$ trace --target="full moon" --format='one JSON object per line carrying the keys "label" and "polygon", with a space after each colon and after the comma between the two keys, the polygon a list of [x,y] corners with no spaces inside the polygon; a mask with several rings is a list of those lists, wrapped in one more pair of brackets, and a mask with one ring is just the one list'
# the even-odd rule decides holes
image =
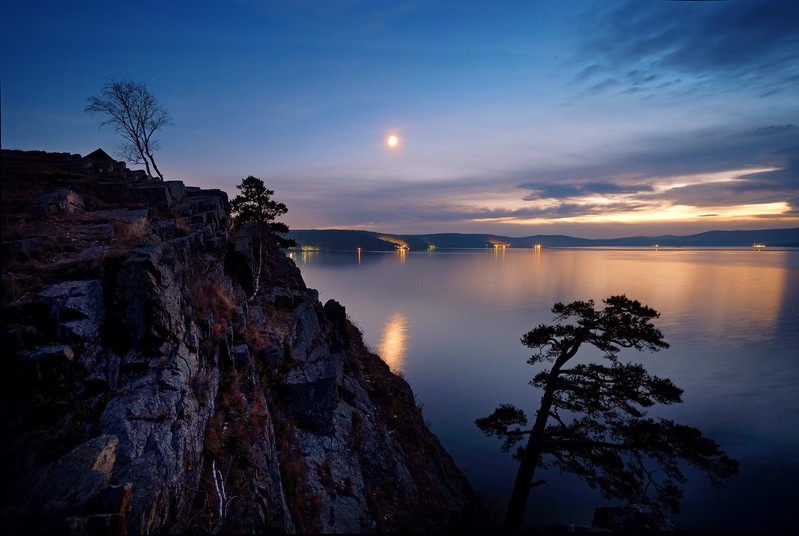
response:
{"label": "full moon", "polygon": [[399,140],[397,136],[393,135],[392,135],[387,138],[387,144],[392,147],[394,147],[398,144]]}

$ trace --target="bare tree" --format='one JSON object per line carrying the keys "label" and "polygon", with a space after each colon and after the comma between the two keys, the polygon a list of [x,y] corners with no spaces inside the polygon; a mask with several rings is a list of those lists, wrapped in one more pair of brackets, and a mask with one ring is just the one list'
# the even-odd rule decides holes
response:
{"label": "bare tree", "polygon": [[144,165],[148,176],[152,177],[151,166],[160,179],[164,178],[155,162],[153,154],[159,147],[159,142],[154,138],[155,132],[173,123],[168,113],[152,94],[144,83],[138,83],[131,80],[109,80],[103,87],[99,96],[89,97],[85,112],[92,114],[100,113],[108,116],[100,125],[111,125],[120,133],[124,140],[119,152],[120,156],[130,163]]}

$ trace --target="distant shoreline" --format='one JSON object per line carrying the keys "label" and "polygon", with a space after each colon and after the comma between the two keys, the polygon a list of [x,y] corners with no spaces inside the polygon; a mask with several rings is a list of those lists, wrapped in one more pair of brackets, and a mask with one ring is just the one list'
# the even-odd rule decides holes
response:
{"label": "distant shoreline", "polygon": [[409,251],[420,251],[442,249],[485,249],[506,247],[515,249],[546,248],[642,248],[665,249],[688,248],[722,248],[745,249],[769,250],[799,248],[799,228],[761,230],[713,231],[690,235],[637,236],[608,239],[589,239],[560,235],[535,235],[523,237],[512,237],[489,234],[440,233],[434,234],[394,234],[357,230],[292,230],[287,235],[296,241],[298,249],[338,250],[343,251],[391,251],[399,249]]}

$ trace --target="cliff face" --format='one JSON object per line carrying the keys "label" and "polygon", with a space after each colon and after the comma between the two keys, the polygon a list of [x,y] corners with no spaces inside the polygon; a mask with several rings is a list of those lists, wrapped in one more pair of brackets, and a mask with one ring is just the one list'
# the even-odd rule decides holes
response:
{"label": "cliff face", "polygon": [[332,300],[322,306],[315,290],[306,288],[297,266],[271,245],[256,297],[249,299],[252,289],[252,240],[247,230],[231,231],[226,193],[192,188],[177,181],[151,181],[117,163],[98,163],[79,155],[2,151],[3,198],[3,527],[19,532],[85,533],[224,532],[348,532],[461,530],[476,526],[478,508],[470,487],[433,434],[426,427],[409,386],[364,346],[361,335],[347,319],[344,307]]}

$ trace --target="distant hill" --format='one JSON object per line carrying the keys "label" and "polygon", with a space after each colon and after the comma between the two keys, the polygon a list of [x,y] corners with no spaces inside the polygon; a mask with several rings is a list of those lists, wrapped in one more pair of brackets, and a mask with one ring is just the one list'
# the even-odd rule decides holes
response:
{"label": "distant hill", "polygon": [[452,249],[468,249],[492,247],[496,244],[512,247],[527,248],[539,244],[543,247],[648,247],[656,244],[665,247],[748,247],[756,243],[772,247],[799,247],[799,228],[787,229],[714,231],[682,236],[669,235],[653,236],[638,236],[609,239],[589,239],[558,235],[534,235],[520,238],[489,234],[472,234],[448,233],[413,235],[402,235],[356,230],[293,230],[287,235],[296,241],[299,247],[327,250],[354,250],[360,248],[365,251],[391,251],[399,247],[406,247],[411,250],[425,250],[429,248]]}

